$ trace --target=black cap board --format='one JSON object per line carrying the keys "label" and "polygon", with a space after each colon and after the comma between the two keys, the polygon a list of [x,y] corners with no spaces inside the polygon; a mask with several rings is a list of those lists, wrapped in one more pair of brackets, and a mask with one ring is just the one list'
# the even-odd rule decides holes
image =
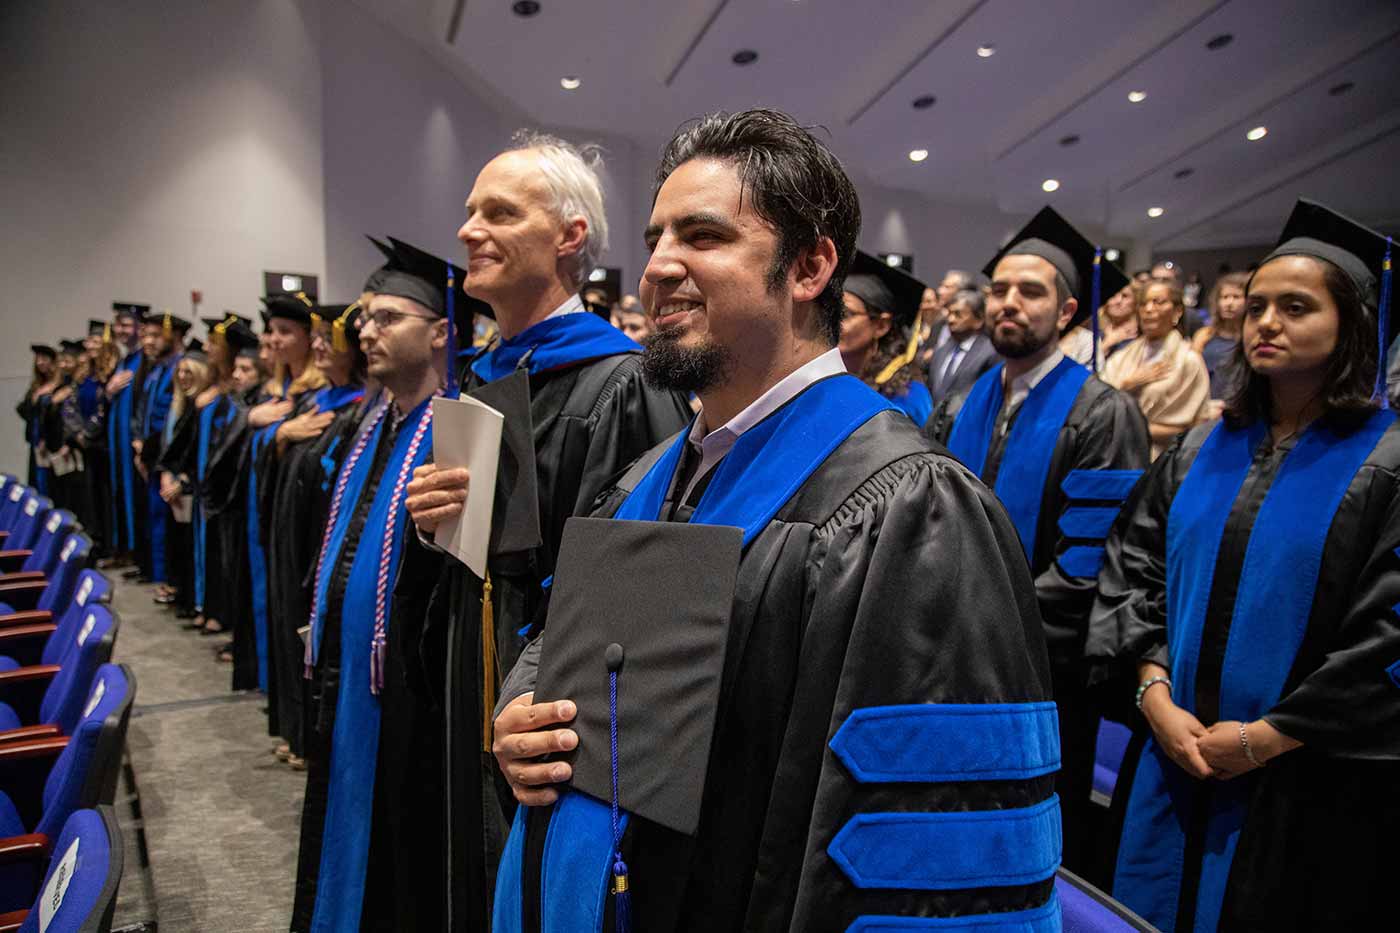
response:
{"label": "black cap board", "polygon": [[145,325],[157,325],[166,330],[183,335],[191,329],[193,323],[188,320],[172,313],[167,310],[155,311],[147,310],[141,319],[141,323]]}
{"label": "black cap board", "polygon": [[[389,236],[387,245],[371,237],[372,241],[386,257],[386,263],[368,281],[365,289],[376,293],[407,298],[420,304],[438,316],[446,316],[448,304],[448,262],[411,244]],[[465,271],[454,263],[455,274],[453,278],[452,299],[455,321],[458,327],[470,326],[474,314],[494,316],[488,304],[467,295],[463,290]]]}
{"label": "black cap board", "polygon": [[205,324],[211,334],[219,325],[228,325],[236,321],[242,322],[246,327],[251,327],[253,322],[252,319],[229,310],[225,310],[221,316],[215,317],[201,317],[200,321]]}
{"label": "black cap board", "polygon": [[265,326],[271,319],[278,318],[293,321],[308,328],[311,326],[311,318],[315,305],[303,292],[294,294],[279,294],[266,296],[260,299],[265,306],[264,318]]}
{"label": "black cap board", "polygon": [[1378,307],[1380,278],[1390,245],[1389,238],[1319,203],[1300,198],[1289,216],[1276,248],[1265,257],[1260,264],[1282,256],[1303,255],[1324,260],[1335,266],[1353,282],[1366,305],[1374,310]]}
{"label": "black cap board", "polygon": [[926,284],[864,251],[857,250],[844,286],[846,291],[861,299],[872,312],[889,313],[900,327],[907,328],[915,322]]}
{"label": "black cap board", "polygon": [[531,551],[542,543],[539,514],[538,493],[533,426],[530,407],[529,371],[523,369],[474,389],[467,394],[503,414],[504,422],[497,472],[491,532],[488,554],[493,555]]}
{"label": "black cap board", "polygon": [[52,359],[58,354],[53,346],[46,344],[37,343],[30,345],[31,353],[37,356],[44,356]]}
{"label": "black cap board", "polygon": [[256,355],[259,349],[260,344],[258,335],[241,321],[235,321],[227,326],[222,335],[235,356],[248,354]]}
{"label": "black cap board", "polygon": [[608,655],[621,656],[616,688],[618,798],[622,809],[688,836],[697,830],[715,722],[742,540],[742,530],[728,526],[573,518],[566,523],[553,583],[535,694],[537,702],[559,699],[575,700],[579,713],[572,725],[580,739],[573,756],[573,788],[606,802],[612,794]]}
{"label": "black cap board", "polygon": [[110,326],[110,322],[97,319],[88,319],[88,336],[102,336],[107,334],[107,330]]}
{"label": "black cap board", "polygon": [[191,338],[183,350],[184,356],[203,361],[207,359],[205,352],[205,346],[204,342],[197,338]]}
{"label": "black cap board", "polygon": [[[993,258],[982,270],[989,279],[994,279],[995,267],[1005,257],[1011,255],[1031,255],[1047,260],[1066,281],[1072,294],[1078,301],[1078,307],[1066,330],[1072,329],[1089,319],[1097,309],[1093,305],[1092,285],[1098,248],[1050,206],[1045,206]],[[1100,259],[1098,263],[1100,280],[1099,303],[1114,295],[1130,283],[1129,278],[1113,263]]]}
{"label": "black cap board", "polygon": [[59,341],[59,349],[61,353],[68,355],[77,355],[83,352],[84,348],[84,344],[80,341],[64,339]]}
{"label": "black cap board", "polygon": [[358,345],[360,328],[363,318],[360,302],[317,305],[315,311],[316,318],[330,326],[331,333],[330,338],[332,348],[338,352],[344,352]]}
{"label": "black cap board", "polygon": [[119,301],[114,301],[112,304],[112,309],[115,315],[119,317],[125,316],[134,318],[140,321],[150,309],[149,305]]}

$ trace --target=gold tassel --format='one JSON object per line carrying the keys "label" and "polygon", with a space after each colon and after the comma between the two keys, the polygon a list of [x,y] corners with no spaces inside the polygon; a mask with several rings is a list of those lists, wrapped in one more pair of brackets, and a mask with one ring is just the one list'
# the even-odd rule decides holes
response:
{"label": "gold tassel", "polygon": [[482,750],[490,753],[492,749],[493,715],[498,690],[497,675],[498,658],[494,632],[494,614],[492,600],[492,586],[489,569],[484,580],[482,598],[481,625],[483,690],[482,695]]}
{"label": "gold tassel", "polygon": [[893,359],[875,379],[876,385],[882,385],[889,381],[900,369],[912,362],[917,353],[921,332],[923,313],[921,309],[916,317],[909,340],[903,353]]}
{"label": "gold tassel", "polygon": [[170,339],[173,335],[173,326],[170,313],[166,311],[163,316],[162,330],[165,338]]}
{"label": "gold tassel", "polygon": [[113,340],[111,323],[104,324],[102,341],[104,345],[112,344]]}
{"label": "gold tassel", "polygon": [[346,352],[349,348],[348,340],[346,335],[348,318],[360,307],[358,301],[349,305],[346,309],[332,324],[332,348],[337,352]]}

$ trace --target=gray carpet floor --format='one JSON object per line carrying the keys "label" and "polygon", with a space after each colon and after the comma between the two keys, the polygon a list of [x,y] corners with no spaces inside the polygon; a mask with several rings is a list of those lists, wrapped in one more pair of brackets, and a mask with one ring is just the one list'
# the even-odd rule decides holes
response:
{"label": "gray carpet floor", "polygon": [[[157,921],[160,933],[269,933],[288,930],[305,774],[292,771],[270,753],[275,742],[266,735],[265,698],[258,694],[230,692],[231,667],[214,658],[215,644],[227,639],[183,630],[173,614],[152,604],[153,588],[118,582],[113,603],[122,620],[113,658],[132,667],[138,687],[128,738],[129,755],[141,808],[141,820],[133,814],[131,784],[124,778],[115,803],[126,846],[125,871],[115,917],[116,927]],[[149,855],[149,868],[142,870],[137,833],[143,828]]]}

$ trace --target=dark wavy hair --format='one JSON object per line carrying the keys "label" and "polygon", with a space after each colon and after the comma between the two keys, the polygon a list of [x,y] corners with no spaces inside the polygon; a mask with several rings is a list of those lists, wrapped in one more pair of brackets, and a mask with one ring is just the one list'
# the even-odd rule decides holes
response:
{"label": "dark wavy hair", "polygon": [[[1339,331],[1336,345],[1328,361],[1322,399],[1327,416],[1350,420],[1368,415],[1378,407],[1373,395],[1379,357],[1375,308],[1370,308],[1351,279],[1332,263],[1309,256],[1322,265],[1325,286],[1338,310]],[[1234,381],[1225,394],[1224,418],[1235,427],[1251,423],[1257,419],[1272,420],[1271,397],[1268,377],[1255,372],[1248,365],[1243,338],[1236,346],[1232,362]],[[1252,274],[1245,286],[1246,299],[1253,279]]]}
{"label": "dark wavy hair", "polygon": [[792,265],[804,251],[814,248],[823,236],[833,240],[838,263],[827,285],[816,299],[824,334],[833,345],[839,340],[844,282],[852,261],[862,219],[857,192],[835,155],[805,127],[786,114],[774,110],[756,109],[733,114],[720,112],[704,116],[682,127],[664,149],[656,174],[653,201],[665,181],[682,164],[695,158],[710,158],[734,164],[740,173],[741,193],[751,196],[753,209],[778,235],[778,247],[766,276],[770,291],[781,288]]}

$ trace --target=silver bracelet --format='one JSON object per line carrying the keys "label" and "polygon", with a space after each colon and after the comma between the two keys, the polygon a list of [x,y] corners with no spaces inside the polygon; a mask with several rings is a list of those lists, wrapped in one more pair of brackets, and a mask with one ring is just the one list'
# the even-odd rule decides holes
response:
{"label": "silver bracelet", "polygon": [[1258,768],[1263,768],[1264,764],[1255,755],[1248,741],[1245,723],[1241,722],[1239,725],[1239,732],[1240,742],[1245,755],[1249,762]]}
{"label": "silver bracelet", "polygon": [[1139,685],[1136,692],[1135,703],[1137,709],[1141,714],[1145,694],[1148,689],[1155,684],[1160,683],[1165,683],[1170,694],[1172,687],[1170,679],[1162,676],[1155,676]]}

